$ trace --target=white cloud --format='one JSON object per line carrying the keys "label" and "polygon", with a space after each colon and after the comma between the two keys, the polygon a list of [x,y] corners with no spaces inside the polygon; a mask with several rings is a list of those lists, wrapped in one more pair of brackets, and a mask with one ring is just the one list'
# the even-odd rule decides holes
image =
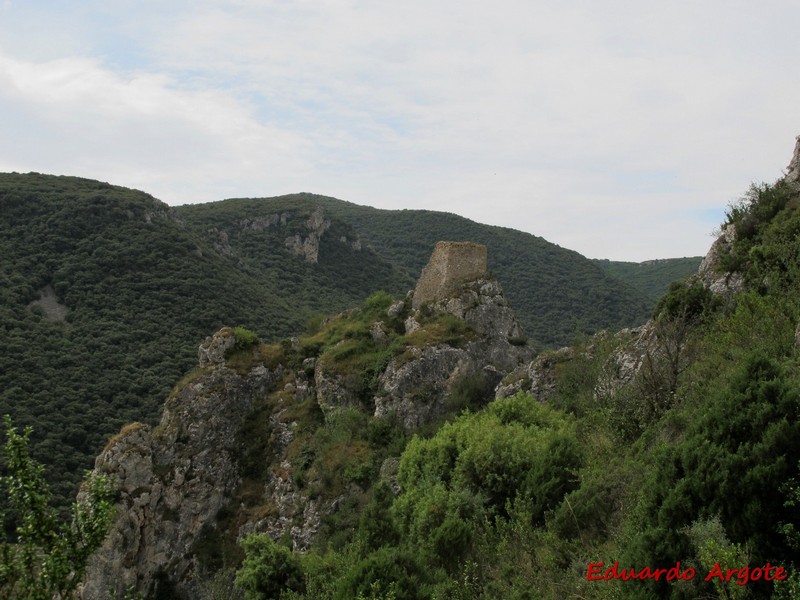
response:
{"label": "white cloud", "polygon": [[[485,222],[523,229],[591,256],[638,259],[706,252],[710,226],[700,215],[737,197],[753,179],[775,179],[787,162],[798,127],[795,106],[800,84],[791,74],[799,43],[793,30],[800,8],[788,1],[707,3],[612,0],[601,3],[504,0],[495,4],[473,1],[370,3],[343,0],[88,4],[81,15],[31,16],[14,6],[0,28],[0,47],[16,49],[0,61],[0,119],[16,121],[17,141],[0,141],[0,168],[71,172],[141,187],[167,201],[208,200],[235,195],[269,195],[291,191],[313,191],[371,205],[449,210]],[[25,40],[15,37],[23,18],[42,27]],[[40,41],[50,29],[58,32],[48,50]]]}
{"label": "white cloud", "polygon": [[0,169],[53,171],[99,178],[125,185],[139,187],[173,202],[219,199],[215,194],[236,192],[238,181],[263,180],[267,173],[276,186],[284,185],[287,174],[293,179],[307,172],[308,166],[302,157],[304,141],[292,133],[260,124],[251,117],[247,108],[219,91],[180,91],[167,76],[142,73],[123,78],[102,68],[96,61],[85,59],[62,59],[41,63],[31,63],[0,56],[0,111],[14,115],[13,134],[0,138]]}

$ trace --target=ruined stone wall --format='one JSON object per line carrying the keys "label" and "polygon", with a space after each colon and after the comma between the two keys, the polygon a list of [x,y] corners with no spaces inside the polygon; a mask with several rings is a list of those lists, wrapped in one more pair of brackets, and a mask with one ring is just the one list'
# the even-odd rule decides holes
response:
{"label": "ruined stone wall", "polygon": [[439,241],[436,245],[429,262],[423,270],[415,288],[412,305],[414,309],[447,297],[462,283],[478,279],[485,276],[487,272],[487,249],[485,245],[469,242]]}

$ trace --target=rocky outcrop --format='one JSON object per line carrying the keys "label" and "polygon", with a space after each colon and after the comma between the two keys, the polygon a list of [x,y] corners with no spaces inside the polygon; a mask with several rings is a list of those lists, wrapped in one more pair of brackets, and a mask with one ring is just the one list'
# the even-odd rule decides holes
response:
{"label": "rocky outcrop", "polygon": [[207,231],[214,250],[221,255],[227,257],[232,257],[234,253],[230,245],[229,237],[227,232],[214,227]]}
{"label": "rocky outcrop", "polygon": [[287,237],[285,241],[286,248],[292,253],[304,258],[306,262],[317,263],[319,255],[319,246],[320,240],[325,232],[331,225],[330,220],[326,220],[322,209],[318,207],[311,214],[305,224],[307,231],[306,235],[298,234]]}
{"label": "rocky outcrop", "polygon": [[[497,282],[487,277],[480,258],[469,267],[448,268],[448,285],[438,289],[431,301],[413,310],[410,296],[387,307],[386,313],[371,323],[358,322],[360,311],[348,311],[337,318],[349,320],[345,329],[360,341],[351,347],[368,356],[377,369],[367,374],[336,359],[336,345],[309,356],[301,341],[293,337],[279,345],[237,347],[234,330],[226,327],[204,340],[198,349],[198,368],[185,379],[167,401],[158,427],[135,425],[125,427],[96,460],[95,471],[112,477],[120,492],[115,523],[102,548],[92,557],[80,597],[91,600],[134,592],[150,597],[199,598],[206,553],[224,538],[231,543],[250,533],[267,533],[276,539],[289,537],[297,550],[307,549],[314,542],[325,518],[365,494],[355,478],[340,482],[333,492],[325,494],[326,478],[303,461],[309,426],[319,417],[297,417],[322,412],[325,422],[332,422],[343,407],[369,412],[378,418],[391,418],[409,431],[468,406],[472,409],[491,399],[493,388],[508,372],[532,358],[519,325]],[[380,475],[396,489],[396,460],[386,460]],[[320,211],[311,224],[318,233],[326,228]],[[479,279],[456,282],[467,272],[481,272]],[[411,336],[401,336],[404,321]],[[353,343],[346,334],[339,343]],[[272,226],[270,221],[251,226]]]}
{"label": "rocky outcrop", "polygon": [[325,416],[330,416],[332,412],[341,407],[346,407],[357,406],[359,402],[352,388],[343,381],[341,375],[330,369],[326,365],[323,361],[318,361],[315,366],[314,376],[314,380],[317,402]]}
{"label": "rocky outcrop", "polygon": [[207,231],[209,241],[217,253],[225,257],[234,258],[248,255],[248,244],[252,244],[253,237],[261,243],[282,245],[289,253],[301,257],[307,262],[316,264],[319,260],[320,242],[327,232],[334,231],[338,242],[357,252],[362,251],[362,244],[351,227],[340,222],[334,222],[326,216],[322,207],[318,206],[313,209],[300,209],[249,216],[227,225],[227,229],[220,226],[211,227]]}
{"label": "rocky outcrop", "polygon": [[435,314],[449,314],[462,320],[482,337],[487,338],[494,343],[498,341],[524,343],[525,336],[515,314],[504,295],[499,282],[493,279],[479,278],[452,288],[450,294],[435,301],[426,306],[426,311]]}
{"label": "rocky outcrop", "polygon": [[380,381],[382,393],[375,398],[375,416],[382,418],[391,417],[397,419],[402,426],[409,431],[429,422],[444,412],[444,404],[448,391],[457,379],[458,374],[476,366],[469,353],[464,349],[454,348],[446,344],[422,349],[413,349],[409,351],[412,355],[410,360],[405,358],[393,360],[381,376]]}
{"label": "rocky outcrop", "polygon": [[790,183],[800,183],[800,136],[797,136],[792,158],[787,168],[787,173],[784,179]]}
{"label": "rocky outcrop", "polygon": [[[149,597],[164,591],[164,586],[173,586],[179,597],[197,597],[193,588],[197,566],[194,548],[205,526],[214,522],[219,512],[229,504],[240,481],[237,454],[238,434],[254,402],[271,388],[281,376],[281,368],[271,371],[260,364],[244,376],[213,359],[167,401],[160,424],[152,431],[146,426],[126,427],[111,441],[95,462],[95,472],[108,475],[118,486],[117,517],[103,545],[90,561],[81,597],[87,600],[107,599],[111,590],[121,598],[130,588]],[[202,356],[214,355],[232,336],[220,334],[205,342]]]}
{"label": "rocky outcrop", "polygon": [[56,322],[64,322],[68,312],[68,307],[60,303],[53,287],[49,284],[40,290],[40,298],[32,302],[28,305],[28,309],[35,307],[40,307],[46,318],[51,321]]}
{"label": "rocky outcrop", "polygon": [[283,213],[275,213],[267,215],[243,219],[239,221],[239,226],[243,229],[249,229],[257,232],[261,232],[279,224],[286,225],[288,219],[290,214],[285,212]]}
{"label": "rocky outcrop", "polygon": [[167,220],[183,225],[183,222],[174,210],[167,204],[147,194],[147,201],[151,206],[137,206],[126,209],[126,216],[130,219],[134,219],[141,220],[148,224],[152,224],[154,221]]}
{"label": "rocky outcrop", "polygon": [[616,392],[624,386],[632,383],[644,364],[648,356],[656,358],[662,353],[659,341],[657,327],[654,321],[650,320],[642,326],[623,329],[613,335],[611,344],[613,349],[603,364],[595,388],[595,397],[608,396]]}
{"label": "rocky outcrop", "polygon": [[[408,431],[432,421],[455,407],[451,401],[456,390],[460,391],[469,377],[470,393],[485,393],[484,401],[491,400],[491,392],[505,375],[531,359],[533,352],[526,344],[523,332],[497,281],[486,278],[480,250],[475,253],[479,258],[471,263],[471,267],[461,267],[457,272],[482,271],[484,277],[458,284],[451,280],[446,286],[439,287],[432,302],[421,305],[405,319],[406,333],[411,334],[426,327],[423,323],[447,315],[464,322],[472,334],[464,336],[466,343],[459,347],[447,344],[410,348],[402,355],[393,359],[380,377],[380,391],[374,400],[376,417],[393,417]],[[437,243],[437,249],[444,248],[452,259],[453,246],[441,246]],[[414,294],[414,303],[420,298],[418,284]],[[388,310],[396,314],[399,307],[393,306]]]}
{"label": "rocky outcrop", "polygon": [[201,368],[223,365],[227,354],[235,347],[236,341],[234,331],[231,327],[224,327],[215,334],[206,338],[200,345],[198,349],[198,363]]}
{"label": "rocky outcrop", "polygon": [[557,350],[542,353],[529,363],[511,372],[495,389],[495,398],[509,397],[519,392],[527,392],[540,401],[545,402],[550,400],[557,394],[560,379],[567,365],[575,361],[582,361],[581,369],[586,369],[599,356],[601,362],[594,388],[594,394],[596,398],[613,394],[622,387],[632,382],[644,363],[647,356],[655,356],[658,352],[658,342],[653,321],[649,322],[639,327],[624,329],[614,334],[604,331],[600,332],[590,339],[584,347],[565,347]]}
{"label": "rocky outcrop", "polygon": [[735,229],[731,224],[723,228],[719,236],[712,245],[699,267],[697,276],[706,288],[717,294],[730,295],[742,291],[744,284],[742,274],[737,272],[726,272],[721,266],[722,258],[731,253],[735,237]]}

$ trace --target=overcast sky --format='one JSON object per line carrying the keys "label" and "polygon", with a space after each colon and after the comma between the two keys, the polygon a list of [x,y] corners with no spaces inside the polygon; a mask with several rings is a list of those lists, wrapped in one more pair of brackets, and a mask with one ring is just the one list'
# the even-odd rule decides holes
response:
{"label": "overcast sky", "polygon": [[297,192],[313,192],[381,208],[421,208],[450,211],[481,222],[524,230],[593,258],[636,260],[705,254],[728,203],[741,196],[752,182],[772,182],[783,174],[800,130],[800,79],[798,75],[800,2],[774,0],[587,0],[375,0],[197,0],[0,0],[0,170],[77,175],[144,190],[172,205]]}

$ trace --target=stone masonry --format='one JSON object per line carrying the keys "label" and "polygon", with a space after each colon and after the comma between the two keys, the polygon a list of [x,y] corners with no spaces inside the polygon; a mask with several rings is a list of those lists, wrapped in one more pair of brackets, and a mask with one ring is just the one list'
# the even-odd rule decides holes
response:
{"label": "stone masonry", "polygon": [[412,303],[414,310],[418,309],[422,306],[446,298],[462,284],[466,282],[479,279],[485,276],[487,272],[487,249],[485,245],[469,242],[440,241],[436,243],[435,249],[428,263],[424,268],[415,288]]}

